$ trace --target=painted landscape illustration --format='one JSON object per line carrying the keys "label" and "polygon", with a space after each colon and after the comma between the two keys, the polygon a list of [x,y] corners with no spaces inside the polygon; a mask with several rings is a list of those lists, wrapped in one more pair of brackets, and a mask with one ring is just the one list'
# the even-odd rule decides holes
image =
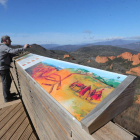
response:
{"label": "painted landscape illustration", "polygon": [[46,57],[46,60],[36,64],[26,69],[26,72],[36,81],[57,101],[79,121],[80,121],[107,96],[126,78],[126,76],[109,72],[103,71],[96,69],[66,62],[61,61],[53,59],[47,59]]}
{"label": "painted landscape illustration", "polygon": [[16,62],[20,61],[26,58],[32,57],[34,55],[32,54],[27,54],[23,56],[22,57],[17,59]]}

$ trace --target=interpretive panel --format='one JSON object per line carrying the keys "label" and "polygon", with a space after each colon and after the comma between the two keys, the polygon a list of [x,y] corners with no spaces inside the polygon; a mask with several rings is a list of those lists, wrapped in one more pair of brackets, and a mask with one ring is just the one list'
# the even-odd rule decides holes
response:
{"label": "interpretive panel", "polygon": [[49,94],[60,104],[73,116],[79,121],[80,121],[92,110],[101,102],[123,81],[127,78],[127,76],[102,70],[89,67],[71,63],[54,59],[41,56],[33,54],[29,54],[16,60],[17,63],[43,88],[48,92],[46,94],[50,93]]}

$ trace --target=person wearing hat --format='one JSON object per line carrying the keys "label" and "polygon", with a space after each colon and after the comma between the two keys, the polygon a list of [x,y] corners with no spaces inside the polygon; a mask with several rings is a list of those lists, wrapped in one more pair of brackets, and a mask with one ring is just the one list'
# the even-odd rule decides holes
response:
{"label": "person wearing hat", "polygon": [[15,97],[13,97],[17,94],[12,94],[10,93],[10,89],[12,81],[10,74],[10,66],[11,68],[10,64],[12,60],[11,57],[12,56],[16,54],[24,51],[28,48],[32,46],[29,46],[29,44],[25,44],[23,48],[21,48],[13,49],[8,46],[10,46],[12,41],[11,41],[10,37],[6,35],[7,36],[3,36],[1,37],[0,52],[0,72],[1,78],[3,89],[3,94],[5,102],[9,102],[10,101],[18,99]]}

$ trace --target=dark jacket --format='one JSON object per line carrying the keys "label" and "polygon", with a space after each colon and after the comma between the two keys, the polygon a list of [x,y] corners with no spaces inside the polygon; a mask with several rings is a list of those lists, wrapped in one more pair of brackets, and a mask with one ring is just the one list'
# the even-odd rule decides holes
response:
{"label": "dark jacket", "polygon": [[2,43],[0,45],[0,70],[10,69],[8,68],[10,68],[11,58],[12,55],[19,53],[25,50],[24,48],[13,49]]}

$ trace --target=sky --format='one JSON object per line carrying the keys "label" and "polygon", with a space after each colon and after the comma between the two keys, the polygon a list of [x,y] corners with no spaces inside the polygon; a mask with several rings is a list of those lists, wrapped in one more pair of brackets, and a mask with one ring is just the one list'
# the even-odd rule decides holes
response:
{"label": "sky", "polygon": [[25,43],[34,44],[57,44],[61,45],[72,44],[77,44],[92,43],[102,41],[117,39],[140,39],[140,0],[0,0],[0,36],[7,35],[11,36],[12,44],[27,44]]}

